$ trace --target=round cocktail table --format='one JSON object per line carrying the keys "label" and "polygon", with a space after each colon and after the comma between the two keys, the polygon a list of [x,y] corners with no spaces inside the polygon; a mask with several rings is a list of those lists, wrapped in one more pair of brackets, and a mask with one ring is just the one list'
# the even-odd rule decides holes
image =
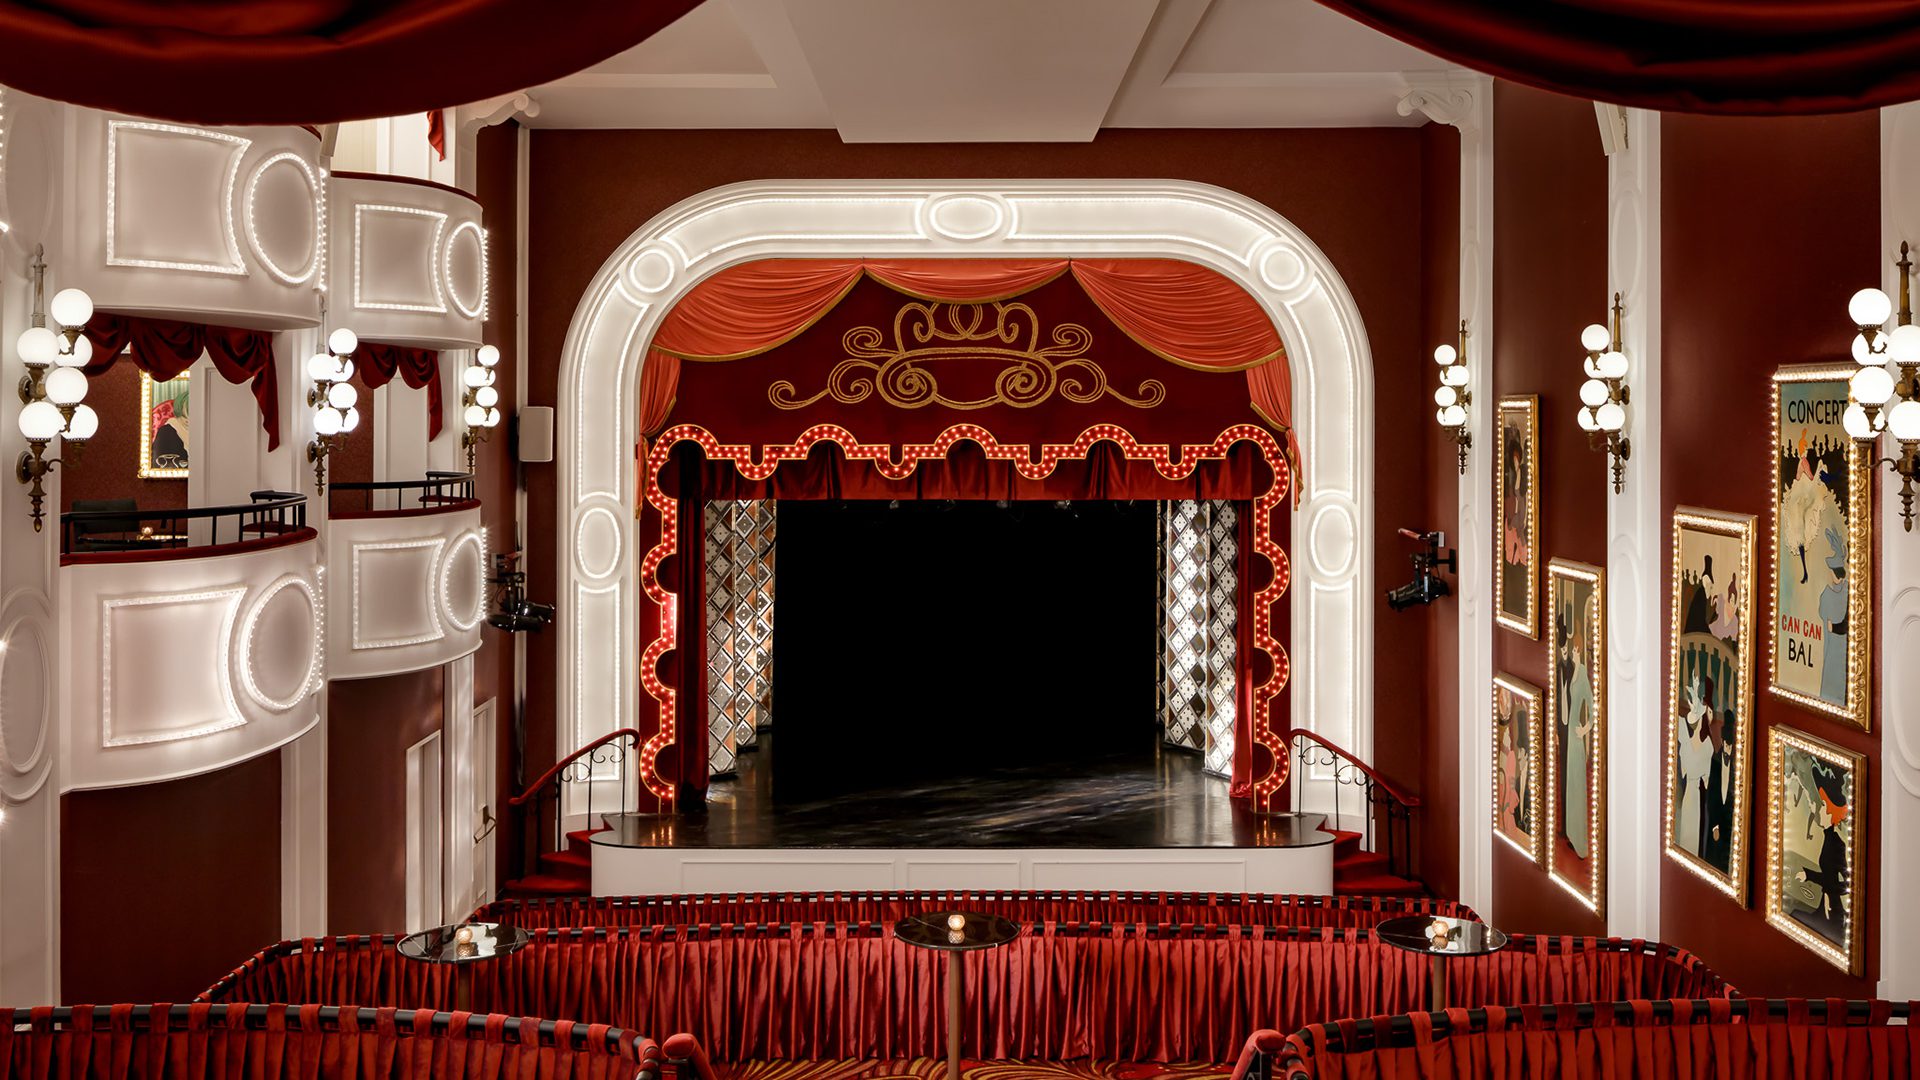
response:
{"label": "round cocktail table", "polygon": [[1447,1009],[1447,959],[1455,957],[1488,955],[1508,945],[1508,937],[1504,932],[1477,922],[1442,916],[1406,916],[1383,921],[1374,929],[1380,939],[1393,946],[1432,957],[1430,1003],[1432,1012]]}
{"label": "round cocktail table", "polygon": [[966,912],[944,911],[907,916],[894,924],[895,937],[910,945],[947,952],[946,1005],[948,1080],[959,1080],[962,983],[961,953],[1004,946],[1019,937],[1020,926],[1005,917]]}
{"label": "round cocktail table", "polygon": [[403,958],[417,962],[454,965],[456,969],[454,1011],[471,1011],[473,965],[513,953],[528,944],[530,935],[520,927],[484,922],[438,926],[406,936],[397,943],[397,950]]}

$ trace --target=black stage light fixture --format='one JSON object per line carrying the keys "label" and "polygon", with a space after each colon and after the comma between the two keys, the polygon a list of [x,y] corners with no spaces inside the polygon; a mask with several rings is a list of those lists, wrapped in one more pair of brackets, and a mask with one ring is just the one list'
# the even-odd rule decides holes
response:
{"label": "black stage light fixture", "polygon": [[1408,584],[1388,590],[1386,596],[1390,608],[1397,611],[1416,605],[1430,604],[1452,592],[1448,583],[1434,572],[1441,567],[1457,572],[1457,552],[1451,549],[1442,557],[1441,548],[1445,543],[1445,533],[1437,531],[1424,532],[1403,528],[1398,530],[1400,535],[1426,546],[1426,550],[1413,552],[1415,579]]}
{"label": "black stage light fixture", "polygon": [[521,552],[496,554],[490,585],[495,587],[494,612],[487,617],[489,625],[510,633],[541,630],[553,620],[554,605],[536,603],[528,599],[525,592],[525,572],[520,567]]}

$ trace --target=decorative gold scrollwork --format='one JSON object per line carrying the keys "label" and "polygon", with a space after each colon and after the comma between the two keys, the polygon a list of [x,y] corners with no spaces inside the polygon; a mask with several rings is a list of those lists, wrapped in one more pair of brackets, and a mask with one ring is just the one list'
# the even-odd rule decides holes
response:
{"label": "decorative gold scrollwork", "polygon": [[[1152,408],[1165,400],[1166,388],[1158,379],[1144,380],[1133,397],[1111,386],[1098,363],[1084,355],[1093,342],[1086,327],[1068,322],[1054,326],[1043,345],[1041,321],[1025,303],[959,304],[915,301],[902,306],[893,318],[891,343],[877,326],[859,326],[846,331],[841,343],[848,356],[830,369],[824,389],[802,399],[791,380],[778,380],[768,387],[769,402],[784,410],[802,409],[828,397],[841,404],[854,405],[876,395],[892,406],[910,409],[934,405],[960,410],[973,410],[999,404],[1028,409],[1058,394],[1074,403],[1089,404],[1108,396],[1136,408]],[[1000,363],[991,394],[957,399],[942,392],[931,364],[978,362]]]}

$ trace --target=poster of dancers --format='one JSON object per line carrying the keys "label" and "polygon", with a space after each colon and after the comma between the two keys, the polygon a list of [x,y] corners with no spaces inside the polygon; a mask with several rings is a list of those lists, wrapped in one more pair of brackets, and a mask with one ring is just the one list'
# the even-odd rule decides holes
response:
{"label": "poster of dancers", "polygon": [[1862,893],[1859,887],[1860,855],[1865,843],[1863,755],[1782,725],[1769,730],[1769,826],[1771,846],[1767,922],[1840,968],[1858,976],[1863,971]]}
{"label": "poster of dancers", "polygon": [[1495,531],[1496,553],[1496,620],[1500,626],[1530,638],[1538,638],[1537,587],[1539,568],[1539,497],[1538,398],[1531,396],[1502,396],[1496,409],[1496,503],[1501,517]]}
{"label": "poster of dancers", "polygon": [[1603,568],[1556,558],[1548,565],[1547,614],[1552,635],[1551,668],[1548,692],[1545,802],[1547,814],[1546,863],[1551,876],[1596,914],[1604,917],[1605,885],[1604,867],[1607,839],[1606,759],[1605,594]]}

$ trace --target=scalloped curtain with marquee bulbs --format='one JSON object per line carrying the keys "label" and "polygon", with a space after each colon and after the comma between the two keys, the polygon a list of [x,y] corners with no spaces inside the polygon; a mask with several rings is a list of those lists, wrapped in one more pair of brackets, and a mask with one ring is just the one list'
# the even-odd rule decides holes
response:
{"label": "scalloped curtain with marquee bulbs", "polygon": [[748,262],[704,280],[668,314],[650,348],[641,384],[642,697],[639,723],[651,749],[641,755],[649,789],[663,807],[698,795],[770,717],[765,626],[774,543],[764,499],[1150,499],[1162,502],[1162,720],[1169,740],[1199,750],[1242,798],[1284,767],[1286,616],[1288,509],[1302,487],[1288,366],[1274,323],[1251,295],[1215,271],[1171,259],[793,260]]}

